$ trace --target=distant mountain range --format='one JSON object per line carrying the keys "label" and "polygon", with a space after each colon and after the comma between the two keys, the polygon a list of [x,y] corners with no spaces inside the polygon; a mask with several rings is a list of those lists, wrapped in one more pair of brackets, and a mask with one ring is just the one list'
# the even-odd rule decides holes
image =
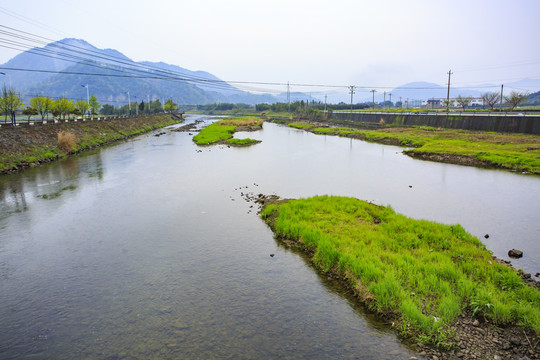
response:
{"label": "distant mountain range", "polygon": [[[64,96],[73,100],[86,99],[86,90],[83,86],[88,85],[91,94],[95,94],[100,102],[120,106],[125,105],[130,97],[132,101],[164,100],[171,99],[179,104],[203,104],[221,102],[256,104],[261,103],[285,102],[287,98],[286,93],[276,95],[268,94],[256,94],[239,89],[223,81],[214,75],[203,71],[193,71],[174,65],[158,62],[135,62],[115,49],[98,49],[84,40],[68,38],[23,52],[0,66],[0,71],[8,73],[11,82],[26,100],[40,94],[56,97]],[[433,83],[421,82],[412,82],[386,92],[386,100],[390,100],[390,93],[394,103],[400,100],[423,100],[446,97],[447,88]],[[500,85],[490,84],[484,84],[473,87],[451,87],[450,97],[455,97],[459,95],[477,97],[486,92],[500,92]],[[540,90],[540,79],[525,79],[520,81],[505,84],[505,94],[512,90],[534,92]],[[324,102],[326,96],[295,92],[290,94],[291,101],[301,100],[308,101],[314,100]],[[354,103],[371,102],[373,98],[370,89],[357,88]],[[350,95],[345,91],[341,93],[327,94],[327,103],[350,102]],[[378,90],[375,94],[375,102],[383,102],[384,94]]]}
{"label": "distant mountain range", "polygon": [[[420,99],[425,100],[433,98],[447,98],[448,88],[437,84],[426,82],[412,82],[394,89],[386,94],[386,98],[388,101],[388,94],[391,93],[394,102],[400,99]],[[458,96],[466,96],[478,98],[487,92],[495,92],[500,93],[501,89],[501,84],[482,84],[469,87],[450,87],[450,98],[454,98]],[[503,95],[507,95],[512,91],[525,92],[532,93],[540,90],[540,80],[536,79],[525,79],[518,81],[504,84]],[[383,101],[380,93],[376,96],[376,100]]]}
{"label": "distant mountain range", "polygon": [[276,98],[269,94],[254,94],[238,89],[209,73],[202,71],[193,71],[161,62],[135,62],[116,50],[110,49],[99,49],[83,40],[77,39],[64,39],[39,48],[34,48],[16,56],[0,67],[0,71],[9,73],[10,80],[14,87],[27,99],[41,94],[56,98],[64,96],[73,100],[86,99],[87,93],[83,86],[88,85],[91,94],[95,94],[100,102],[120,106],[125,105],[130,97],[132,101],[165,100],[170,98],[178,104],[203,104],[219,102],[250,103],[275,102]]}

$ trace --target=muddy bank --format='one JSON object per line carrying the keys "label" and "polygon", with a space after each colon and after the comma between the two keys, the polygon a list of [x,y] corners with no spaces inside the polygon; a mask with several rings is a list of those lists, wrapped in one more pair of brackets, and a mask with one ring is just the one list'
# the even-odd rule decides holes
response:
{"label": "muddy bank", "polygon": [[[84,121],[30,126],[4,127],[0,128],[0,174],[7,174],[19,171],[31,167],[57,160],[66,156],[127,139],[180,121],[177,117],[173,117],[169,114],[157,114],[159,115],[144,116],[133,118],[93,121]],[[74,145],[71,151],[64,151],[58,148],[58,132],[70,133],[75,135]]]}
{"label": "muddy bank", "polygon": [[[439,359],[540,359],[540,339],[532,330],[526,329],[515,324],[507,324],[503,326],[498,326],[488,320],[479,313],[475,314],[469,307],[465,307],[450,327],[453,333],[452,342],[450,348],[439,348],[419,343],[412,345],[418,352],[418,358]],[[373,299],[362,296],[346,274],[339,271],[336,266],[323,274],[335,280],[349,293],[356,299],[359,305],[368,306]],[[278,237],[276,240],[285,247],[291,248],[305,254],[316,270],[319,271],[314,260],[314,252],[306,247],[300,239]],[[259,211],[271,204],[279,205],[288,201],[273,195],[267,196],[263,194],[243,194],[244,198],[259,205]],[[518,272],[526,285],[540,289],[540,283],[531,279],[531,275]],[[388,325],[398,331],[398,326],[393,324],[395,319],[391,314],[378,314]],[[268,224],[274,232],[275,214],[266,219]],[[511,268],[510,262],[491,257],[493,260]]]}
{"label": "muddy bank", "polygon": [[413,149],[411,150],[405,150],[403,153],[407,155],[416,159],[431,161],[454,164],[468,166],[480,167],[485,168],[501,168],[501,167],[488,161],[484,160],[478,159],[472,156],[459,155],[453,154],[441,154],[418,151]]}

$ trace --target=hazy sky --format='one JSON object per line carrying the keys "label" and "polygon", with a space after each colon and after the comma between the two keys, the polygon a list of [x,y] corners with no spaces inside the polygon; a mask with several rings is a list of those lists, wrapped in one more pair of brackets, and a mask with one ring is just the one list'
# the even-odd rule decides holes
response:
{"label": "hazy sky", "polygon": [[[223,80],[371,86],[386,86],[390,88],[414,81],[428,81],[442,85],[446,83],[448,69],[453,70],[452,85],[464,86],[488,82],[498,84],[529,77],[540,79],[540,0],[387,0],[383,1],[347,0],[263,0],[199,0],[179,1],[95,0],[91,1],[47,0],[4,0],[0,5],[0,24],[56,40],[68,37],[81,38],[99,48],[114,48],[134,60],[161,61],[193,70],[209,71]],[[0,63],[6,62],[19,52],[0,47]],[[24,16],[17,17],[7,14],[5,10]]]}

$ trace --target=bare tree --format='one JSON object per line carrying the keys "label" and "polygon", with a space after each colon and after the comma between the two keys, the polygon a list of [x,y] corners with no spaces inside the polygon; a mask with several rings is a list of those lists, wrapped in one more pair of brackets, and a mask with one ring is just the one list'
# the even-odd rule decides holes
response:
{"label": "bare tree", "polygon": [[486,93],[482,95],[482,97],[484,104],[490,106],[491,110],[493,111],[495,106],[499,103],[500,99],[500,94],[495,92],[489,92],[491,93]]}
{"label": "bare tree", "polygon": [[512,111],[522,102],[529,96],[528,94],[519,92],[512,91],[508,96],[504,96],[504,98],[505,102],[511,106]]}
{"label": "bare tree", "polygon": [[456,99],[457,103],[464,109],[472,102],[472,98],[470,97],[462,97],[460,94]]}
{"label": "bare tree", "polygon": [[452,100],[444,99],[443,102],[444,107],[448,109],[452,104]]}

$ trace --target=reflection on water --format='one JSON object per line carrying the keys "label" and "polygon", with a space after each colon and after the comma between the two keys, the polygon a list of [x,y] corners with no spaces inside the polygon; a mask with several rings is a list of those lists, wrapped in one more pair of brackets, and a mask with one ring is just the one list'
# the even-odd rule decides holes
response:
{"label": "reflection on water", "polygon": [[36,197],[46,199],[50,199],[58,197],[65,191],[72,191],[76,189],[81,176],[97,177],[99,181],[102,177],[101,160],[98,152],[92,157],[91,162],[85,161],[86,157],[70,157],[52,164],[44,165],[38,168],[29,169],[20,174],[15,174],[11,176],[4,176],[0,178],[0,219],[8,216],[13,213],[23,212],[29,209],[34,203]]}
{"label": "reflection on water", "polygon": [[[300,256],[274,242],[272,233],[243,199],[242,193],[276,193],[287,198],[325,194],[347,195],[391,205],[406,215],[448,222],[468,222],[464,228],[490,232],[493,248],[509,246],[501,240],[518,227],[522,240],[536,237],[538,203],[530,199],[538,194],[538,178],[412,160],[402,155],[399,148],[312,134],[268,123],[262,131],[236,135],[260,139],[264,142],[248,148],[196,147],[187,133],[169,131],[161,137],[147,135],[94,153],[0,178],[0,287],[1,301],[0,358],[74,359],[223,358],[331,358],[404,359],[413,354],[393,333],[359,308],[329,280],[316,274]],[[534,255],[536,238],[526,250],[531,255],[522,263],[538,267]],[[507,223],[499,219],[504,213]]]}

